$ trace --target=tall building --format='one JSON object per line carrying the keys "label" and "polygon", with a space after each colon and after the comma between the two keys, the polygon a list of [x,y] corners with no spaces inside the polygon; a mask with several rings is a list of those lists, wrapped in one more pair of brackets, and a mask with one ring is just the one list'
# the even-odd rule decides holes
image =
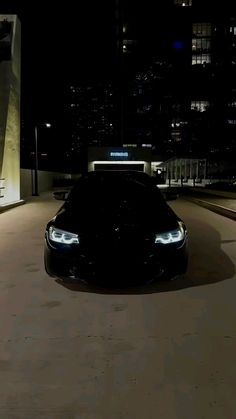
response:
{"label": "tall building", "polygon": [[[155,11],[150,9],[148,19],[146,15],[137,15],[139,30],[129,35],[129,18],[123,7],[123,19],[126,27],[122,37],[123,47],[123,71],[125,91],[124,96],[124,143],[147,144],[152,144],[154,151],[164,153],[165,157],[179,156],[220,157],[230,158],[236,150],[236,91],[235,87],[236,73],[236,9],[233,3],[227,1],[220,7],[210,1],[192,0],[171,0],[159,12],[160,18],[152,17]],[[132,60],[133,55],[133,69],[137,71],[132,73],[126,69]],[[130,22],[130,32],[133,26]]]}
{"label": "tall building", "polygon": [[74,156],[76,166],[76,156],[85,156],[87,146],[116,146],[134,148],[150,148],[153,154],[165,159],[182,157],[216,159],[231,159],[236,153],[236,8],[233,3],[227,0],[219,6],[209,0],[167,0],[158,5],[148,0],[143,8],[134,1],[116,0],[114,4],[114,46],[113,71],[109,80],[98,82],[75,83],[68,89],[66,102],[67,149],[65,153],[66,157]]}
{"label": "tall building", "polygon": [[174,26],[172,45],[172,74],[171,78],[173,89],[172,95],[171,130],[171,135],[168,141],[170,149],[176,154],[191,154],[222,157],[230,157],[231,153],[236,151],[235,131],[233,126],[235,115],[234,108],[236,65],[235,59],[236,47],[236,37],[234,33],[235,9],[232,4],[226,2],[224,7],[218,8],[209,2],[194,1],[188,3],[175,0],[175,21],[179,24]]}
{"label": "tall building", "polygon": [[65,145],[64,156],[69,165],[73,166],[75,170],[83,164],[83,160],[86,156],[88,146],[107,146],[113,144],[114,132],[115,128],[114,123],[114,94],[111,82],[92,81],[85,83],[81,82],[74,83],[67,87],[65,92],[64,117],[64,127],[67,140]]}

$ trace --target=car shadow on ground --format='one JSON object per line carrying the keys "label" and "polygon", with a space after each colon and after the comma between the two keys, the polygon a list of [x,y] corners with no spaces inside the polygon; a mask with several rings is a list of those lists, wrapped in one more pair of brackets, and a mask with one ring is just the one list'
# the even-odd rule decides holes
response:
{"label": "car shadow on ground", "polygon": [[[94,293],[105,294],[146,294],[175,291],[191,287],[202,286],[217,283],[234,277],[235,273],[235,265],[227,254],[227,246],[232,245],[236,240],[229,239],[221,240],[220,233],[207,223],[197,220],[191,219],[191,228],[188,226],[189,238],[189,266],[186,274],[171,281],[157,281],[145,284],[125,286],[120,285],[116,286],[88,285],[84,283],[66,283],[56,278],[56,282],[66,288],[74,291]],[[129,282],[135,283],[135,278],[129,278]],[[113,279],[111,275],[110,285]],[[121,282],[124,283],[124,276]]]}

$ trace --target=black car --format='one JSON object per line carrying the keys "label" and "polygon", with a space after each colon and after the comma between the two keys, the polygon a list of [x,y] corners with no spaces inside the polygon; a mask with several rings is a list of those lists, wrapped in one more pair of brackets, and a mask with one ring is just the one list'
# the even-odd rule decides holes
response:
{"label": "black car", "polygon": [[168,205],[160,191],[147,174],[141,172],[109,171],[96,171],[88,173],[80,178],[66,197],[58,192],[59,199],[65,198],[65,202],[54,217],[47,225],[45,235],[45,269],[50,276],[68,280],[80,280],[88,282],[99,281],[106,278],[112,286],[118,278],[119,282],[127,283],[138,278],[145,281],[162,278],[171,278],[186,272],[187,266],[187,232],[185,224],[173,211]]}

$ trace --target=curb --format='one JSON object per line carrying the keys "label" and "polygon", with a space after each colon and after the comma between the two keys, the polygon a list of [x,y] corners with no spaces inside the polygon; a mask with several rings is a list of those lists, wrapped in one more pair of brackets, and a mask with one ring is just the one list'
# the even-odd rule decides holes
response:
{"label": "curb", "polygon": [[236,199],[236,192],[232,191],[226,191],[210,189],[198,187],[194,187],[190,190],[194,193],[199,193],[211,195],[217,197],[229,199]]}
{"label": "curb", "polygon": [[4,212],[15,207],[25,204],[25,200],[21,199],[18,201],[14,202],[10,204],[8,204],[0,205],[0,213]]}
{"label": "curb", "polygon": [[195,198],[191,198],[183,197],[184,199],[195,203],[218,214],[228,218],[232,220],[236,221],[236,211],[220,205],[199,199]]}

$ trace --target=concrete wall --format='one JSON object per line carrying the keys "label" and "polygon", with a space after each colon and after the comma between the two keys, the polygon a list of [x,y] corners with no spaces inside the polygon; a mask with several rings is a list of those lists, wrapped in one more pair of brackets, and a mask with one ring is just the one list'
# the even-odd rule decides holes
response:
{"label": "concrete wall", "polygon": [[[38,189],[39,193],[54,189],[53,188],[53,183],[54,179],[76,179],[81,175],[75,175],[60,173],[44,171],[38,171]],[[20,169],[20,192],[21,200],[32,195],[34,188],[34,171],[27,169]]]}
{"label": "concrete wall", "polygon": [[2,192],[3,197],[1,198],[0,205],[4,205],[19,201],[20,196],[20,76],[21,72],[20,57],[21,30],[19,21],[15,15],[0,15],[0,25],[4,25],[4,21],[11,25],[11,32],[0,44],[0,53],[3,53],[4,46],[3,41],[8,43],[10,47],[9,52],[9,56],[4,56],[0,63],[0,149],[0,178],[4,179],[4,188]]}

